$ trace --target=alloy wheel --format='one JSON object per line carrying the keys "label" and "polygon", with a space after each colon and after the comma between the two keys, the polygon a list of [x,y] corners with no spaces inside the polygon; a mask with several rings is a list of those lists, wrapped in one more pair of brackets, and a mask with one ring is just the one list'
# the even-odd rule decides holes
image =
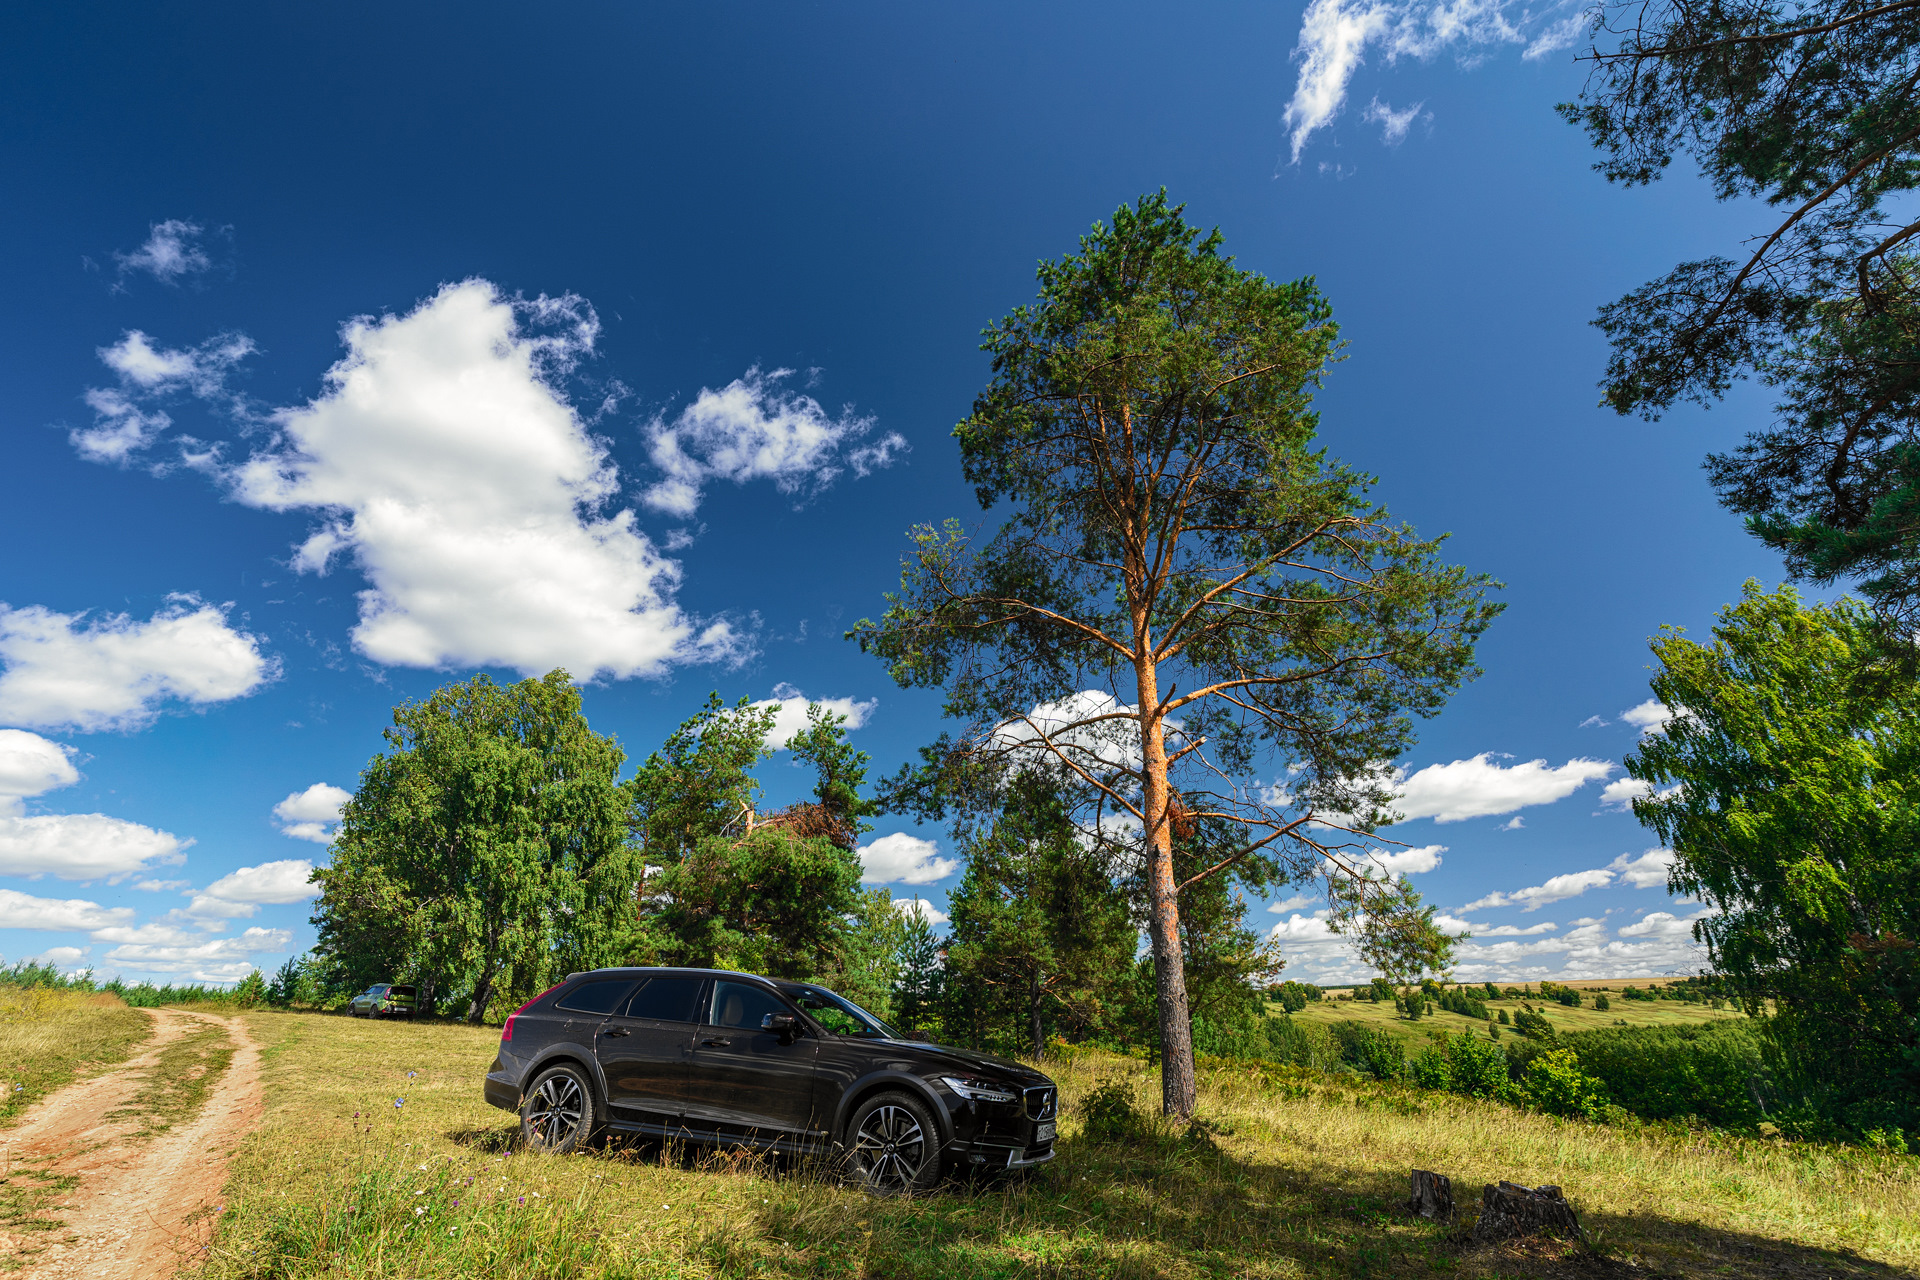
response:
{"label": "alloy wheel", "polygon": [[542,1082],[528,1100],[526,1118],[530,1135],[537,1145],[549,1148],[564,1147],[581,1128],[585,1117],[586,1096],[578,1082],[569,1074],[555,1074]]}
{"label": "alloy wheel", "polygon": [[926,1159],[926,1136],[917,1118],[903,1107],[883,1104],[864,1118],[856,1134],[853,1154],[857,1169],[865,1182],[874,1189],[890,1192],[906,1191],[914,1185]]}

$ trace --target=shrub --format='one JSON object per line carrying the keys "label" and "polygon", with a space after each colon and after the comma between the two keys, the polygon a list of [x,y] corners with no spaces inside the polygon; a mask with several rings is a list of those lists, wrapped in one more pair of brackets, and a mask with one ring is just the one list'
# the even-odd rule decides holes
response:
{"label": "shrub", "polygon": [[1122,1142],[1136,1140],[1147,1131],[1146,1119],[1139,1111],[1131,1083],[1123,1079],[1110,1078],[1095,1085],[1081,1101],[1080,1110],[1085,1135],[1094,1142]]}
{"label": "shrub", "polygon": [[1274,998],[1286,1013],[1301,1012],[1308,1003],[1322,999],[1322,991],[1316,986],[1289,980],[1278,985],[1272,992]]}
{"label": "shrub", "polygon": [[233,990],[233,998],[243,1008],[254,1008],[264,1002],[267,996],[267,982],[261,970],[254,968]]}
{"label": "shrub", "polygon": [[1484,1020],[1489,1016],[1486,1004],[1481,1000],[1460,990],[1445,992],[1439,999],[1440,1008],[1477,1020]]}
{"label": "shrub", "polygon": [[1585,1069],[1603,1082],[1615,1103],[1649,1120],[1695,1117],[1726,1128],[1751,1128],[1767,1118],[1760,1101],[1777,1093],[1764,1057],[1762,1040],[1751,1024],[1741,1019],[1688,1027],[1611,1028],[1570,1034],[1564,1041],[1578,1053]]}
{"label": "shrub", "polygon": [[1380,1003],[1388,1003],[1395,1002],[1396,996],[1391,984],[1384,978],[1373,978],[1370,984],[1373,1000]]}
{"label": "shrub", "polygon": [[1333,1024],[1332,1031],[1338,1043],[1342,1061],[1366,1074],[1382,1080],[1397,1078],[1403,1070],[1404,1056],[1399,1039],[1385,1029],[1354,1021],[1343,1021]]}
{"label": "shrub", "polygon": [[1417,1052],[1406,1064],[1406,1074],[1411,1083],[1421,1088],[1435,1090],[1448,1090],[1452,1084],[1448,1055],[1437,1045],[1429,1044]]}
{"label": "shrub", "polygon": [[1497,1012],[1498,1022],[1501,1025],[1510,1025],[1510,1019],[1508,1011],[1502,1009]]}
{"label": "shrub", "polygon": [[1594,998],[1594,1007],[1596,1011],[1608,1011],[1610,1008],[1610,998],[1605,994],[1596,994]]}
{"label": "shrub", "polygon": [[1448,1039],[1445,1045],[1449,1090],[1471,1097],[1488,1098],[1496,1097],[1509,1080],[1506,1053],[1497,1045],[1469,1034],[1462,1034]]}
{"label": "shrub", "polygon": [[1651,994],[1632,985],[1626,985],[1620,994],[1623,999],[1635,1001],[1648,1001],[1654,998]]}
{"label": "shrub", "polygon": [[1327,1027],[1319,1025],[1295,1023],[1291,1016],[1267,1019],[1265,1030],[1268,1043],[1262,1056],[1277,1062],[1324,1071],[1336,1069],[1342,1062],[1341,1047]]}
{"label": "shrub", "polygon": [[1538,1039],[1552,1039],[1556,1033],[1552,1025],[1544,1015],[1527,1010],[1514,1013],[1512,1023],[1516,1030],[1530,1037]]}
{"label": "shrub", "polygon": [[1498,988],[1491,981],[1483,983],[1486,1000],[1496,1000],[1500,998],[1500,994]]}
{"label": "shrub", "polygon": [[1549,1114],[1597,1120],[1605,1119],[1609,1103],[1604,1085],[1599,1080],[1583,1072],[1578,1055],[1572,1049],[1558,1048],[1541,1053],[1530,1062],[1520,1083],[1521,1090],[1529,1104]]}

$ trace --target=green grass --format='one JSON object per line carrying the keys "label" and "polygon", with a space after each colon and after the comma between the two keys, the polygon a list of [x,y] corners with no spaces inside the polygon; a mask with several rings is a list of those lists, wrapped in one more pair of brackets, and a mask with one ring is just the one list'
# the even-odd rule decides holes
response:
{"label": "green grass", "polygon": [[150,1138],[195,1115],[228,1065],[235,1049],[224,1027],[204,1024],[184,1037],[166,1045],[156,1057],[153,1065],[144,1071],[135,1093],[121,1106],[107,1113],[107,1119],[137,1118],[141,1125],[137,1138]]}
{"label": "green grass", "polygon": [[0,984],[0,1111],[0,1130],[12,1125],[30,1105],[78,1077],[123,1061],[151,1034],[152,1020],[111,995],[57,989],[41,986],[23,987]]}
{"label": "green grass", "polygon": [[1920,1162],[1912,1158],[1566,1122],[1467,1100],[1281,1069],[1218,1066],[1203,1072],[1201,1126],[1190,1134],[1151,1121],[1123,1142],[1092,1142],[1081,1129],[1077,1102],[1102,1079],[1150,1097],[1156,1081],[1143,1062],[1093,1052],[1045,1064],[1067,1098],[1058,1160],[1014,1185],[959,1183],[915,1201],[873,1200],[810,1168],[778,1168],[754,1159],[644,1149],[557,1159],[513,1152],[513,1118],[484,1105],[479,1084],[499,1033],[451,1025],[367,1023],[333,1015],[259,1013],[248,1024],[263,1049],[266,1117],[238,1151],[206,1273],[209,1280],[326,1277],[858,1277],[1221,1277],[1588,1274],[1564,1249],[1474,1251],[1400,1209],[1410,1166],[1447,1172],[1467,1200],[1496,1178],[1564,1186],[1606,1253],[1682,1276],[1884,1275],[1920,1266]]}
{"label": "green grass", "polygon": [[[1586,992],[1582,1007],[1569,1007],[1536,998],[1523,1002],[1545,1015],[1559,1032],[1564,1033],[1613,1027],[1623,1022],[1629,1026],[1665,1026],[1692,1025],[1745,1016],[1736,1012],[1672,1000],[1628,1001],[1611,992],[1611,1009],[1599,1012],[1591,1007],[1591,992]],[[1407,1041],[1409,1049],[1426,1043],[1430,1034],[1485,1030],[1485,1021],[1438,1009],[1414,1022],[1396,1013],[1392,1003],[1327,999],[1308,1003],[1303,1010],[1292,1015],[1297,1022],[1327,1024],[1344,1020],[1360,1021],[1385,1028]],[[1506,1010],[1510,1018],[1524,1007],[1522,1000],[1485,1001],[1490,1013]],[[1268,1004],[1270,1014],[1281,1014],[1279,1004]],[[1500,1028],[1502,1037],[1514,1033],[1508,1025]]]}

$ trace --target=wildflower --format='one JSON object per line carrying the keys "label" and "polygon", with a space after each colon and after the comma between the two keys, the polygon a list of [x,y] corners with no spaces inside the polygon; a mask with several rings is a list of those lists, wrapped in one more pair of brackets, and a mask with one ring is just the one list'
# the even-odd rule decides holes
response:
{"label": "wildflower", "polygon": [[424,1207],[415,1207],[413,1211],[415,1216],[422,1215],[425,1211]]}
{"label": "wildflower", "polygon": [[393,1104],[394,1108],[400,1108],[404,1105],[405,1099],[403,1098],[396,1098]]}
{"label": "wildflower", "polygon": [[411,1193],[416,1197],[425,1194],[425,1188],[414,1191],[416,1192]]}
{"label": "wildflower", "polygon": [[518,1199],[518,1204],[524,1206],[526,1202],[526,1197],[523,1193]]}
{"label": "wildflower", "polygon": [[419,1074],[415,1071],[410,1070],[406,1074],[407,1078],[415,1078]]}

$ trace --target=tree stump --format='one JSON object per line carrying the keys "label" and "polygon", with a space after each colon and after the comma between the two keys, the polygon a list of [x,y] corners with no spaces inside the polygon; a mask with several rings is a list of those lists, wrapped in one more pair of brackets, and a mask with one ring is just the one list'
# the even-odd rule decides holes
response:
{"label": "tree stump", "polygon": [[1570,1205],[1557,1186],[1527,1187],[1502,1180],[1497,1186],[1489,1184],[1484,1187],[1482,1209],[1471,1233],[1475,1242],[1499,1241],[1541,1234],[1580,1239],[1584,1234]]}
{"label": "tree stump", "polygon": [[1449,1177],[1413,1168],[1411,1174],[1411,1194],[1408,1206],[1410,1212],[1421,1217],[1450,1223],[1456,1214]]}

